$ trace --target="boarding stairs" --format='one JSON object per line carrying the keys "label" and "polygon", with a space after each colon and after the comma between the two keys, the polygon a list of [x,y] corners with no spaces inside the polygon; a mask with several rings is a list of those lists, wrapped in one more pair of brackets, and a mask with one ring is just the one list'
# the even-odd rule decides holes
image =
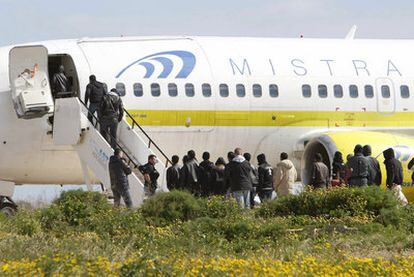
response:
{"label": "boarding stairs", "polygon": [[[89,187],[94,183],[101,183],[106,191],[111,191],[109,172],[108,165],[110,156],[112,156],[114,151],[110,145],[101,135],[97,127],[99,123],[98,118],[92,114],[94,123],[90,122],[87,117],[89,112],[84,103],[77,97],[63,98],[56,99],[54,109],[53,132],[53,140],[56,145],[71,145],[75,149],[79,156],[84,177],[86,183]],[[119,124],[116,144],[124,153],[124,157],[133,171],[128,177],[133,205],[136,207],[141,205],[146,196],[143,183],[143,177],[137,168],[147,162],[148,155],[153,154],[157,156],[158,162],[155,167],[160,174],[158,181],[158,191],[168,191],[165,179],[166,169],[170,161],[164,153],[145,131],[128,111],[124,109],[124,118]]]}

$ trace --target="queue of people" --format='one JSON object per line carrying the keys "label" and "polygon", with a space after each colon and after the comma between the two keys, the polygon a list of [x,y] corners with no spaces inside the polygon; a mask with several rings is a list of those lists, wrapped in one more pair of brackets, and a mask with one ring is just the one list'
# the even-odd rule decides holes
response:
{"label": "queue of people", "polygon": [[[219,157],[215,163],[210,162],[210,152],[204,152],[202,156],[203,161],[199,163],[196,157],[195,151],[191,150],[182,158],[183,165],[179,166],[179,159],[177,155],[172,156],[172,165],[167,169],[166,176],[168,190],[186,190],[199,197],[207,197],[213,195],[219,195],[233,197],[241,208],[249,208],[258,203],[268,201],[278,196],[287,196],[295,193],[294,184],[297,179],[297,172],[293,163],[289,158],[287,153],[281,153],[279,161],[275,168],[267,162],[265,154],[260,154],[256,157],[257,161],[257,166],[251,161],[251,153],[243,153],[242,148],[237,148],[233,151],[227,153],[227,164],[223,157]],[[353,155],[348,155],[346,164],[341,152],[336,152],[333,159],[332,173],[323,160],[323,156],[319,153],[315,154],[311,177],[309,185],[316,189],[323,189],[333,186],[340,186],[361,187],[371,185],[380,185],[382,175],[378,160],[372,156],[370,145],[363,146],[356,144]],[[113,157],[111,157],[109,166],[111,178],[112,189],[114,193],[115,205],[119,205],[120,198],[122,197],[127,206],[131,205],[127,176],[131,171],[122,158],[122,152],[117,148]],[[390,148],[383,152],[386,171],[386,183],[388,188],[397,192],[400,200],[405,203],[406,199],[402,193],[401,186],[403,179],[403,172],[401,162],[395,158],[394,150]],[[158,187],[158,179],[160,175],[155,168],[157,161],[156,155],[149,155],[147,164],[139,167],[145,181],[145,190],[148,195],[153,195]],[[414,159],[409,163],[414,167]]]}
{"label": "queue of people", "polygon": [[223,157],[219,157],[215,163],[210,162],[210,152],[204,152],[202,156],[203,161],[198,163],[195,152],[191,149],[182,159],[183,163],[181,167],[178,165],[179,161],[179,157],[175,154],[172,158],[172,164],[167,170],[166,176],[167,186],[169,190],[177,189],[189,191],[196,196],[205,197],[213,195],[231,196],[235,199],[240,207],[249,208],[258,203],[270,200],[274,198],[276,194],[281,195],[294,194],[293,186],[297,178],[297,173],[293,163],[289,160],[287,153],[282,153],[281,158],[281,162],[274,168],[267,162],[265,154],[259,154],[256,158],[257,164],[251,160],[251,153],[243,153],[242,148],[237,148],[233,151],[228,152],[226,163]]}

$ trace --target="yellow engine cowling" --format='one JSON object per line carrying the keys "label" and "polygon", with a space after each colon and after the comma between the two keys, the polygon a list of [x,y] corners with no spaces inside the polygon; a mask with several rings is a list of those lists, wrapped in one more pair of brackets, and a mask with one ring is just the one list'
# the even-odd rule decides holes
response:
{"label": "yellow engine cowling", "polygon": [[410,202],[414,202],[414,187],[411,178],[412,171],[407,168],[409,162],[414,156],[414,137],[407,135],[383,132],[359,131],[352,131],[348,132],[338,132],[326,133],[311,139],[306,145],[302,158],[301,167],[301,173],[303,184],[309,184],[310,177],[314,155],[318,152],[322,154],[325,163],[331,168],[334,154],[337,151],[342,152],[345,161],[348,154],[353,154],[354,146],[358,144],[364,145],[369,144],[372,149],[372,156],[377,157],[381,165],[382,177],[382,183],[385,188],[386,174],[385,167],[383,163],[384,159],[382,153],[385,149],[393,148],[397,158],[402,162],[404,173],[404,178],[403,191]]}

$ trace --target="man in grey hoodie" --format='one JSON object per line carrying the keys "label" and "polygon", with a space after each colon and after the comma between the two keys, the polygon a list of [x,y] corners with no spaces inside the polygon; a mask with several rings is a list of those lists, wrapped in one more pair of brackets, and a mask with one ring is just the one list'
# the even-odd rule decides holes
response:
{"label": "man in grey hoodie", "polygon": [[241,148],[236,148],[234,152],[236,156],[229,163],[226,168],[227,173],[227,177],[229,181],[232,195],[236,200],[240,208],[250,208],[250,193],[252,188],[251,171],[252,170],[250,165],[243,156],[243,152]]}

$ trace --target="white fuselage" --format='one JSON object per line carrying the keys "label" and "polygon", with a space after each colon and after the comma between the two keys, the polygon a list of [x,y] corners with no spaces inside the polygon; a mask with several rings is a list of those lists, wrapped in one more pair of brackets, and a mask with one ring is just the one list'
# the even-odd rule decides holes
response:
{"label": "white fuselage", "polygon": [[[414,41],[294,39],[190,37],[145,37],[136,38],[66,40],[34,43],[33,45],[44,45],[51,55],[71,55],[77,71],[70,73],[78,79],[82,100],[90,74],[95,74],[98,80],[107,84],[108,88],[125,88],[124,105],[131,112],[169,157],[174,154],[183,155],[190,149],[194,149],[200,158],[203,151],[210,151],[213,160],[240,146],[254,157],[265,152],[270,163],[275,165],[281,152],[287,152],[298,166],[305,141],[313,136],[327,131],[356,129],[379,130],[406,130],[414,127],[408,118],[413,111],[414,75],[414,57],[411,53]],[[0,162],[0,179],[20,183],[65,184],[79,184],[84,182],[78,157],[71,147],[60,147],[53,145],[47,118],[25,120],[17,118],[11,98],[8,71],[8,55],[11,47],[0,48],[0,144],[2,155]],[[402,85],[412,90],[408,98],[402,98],[400,91]],[[334,85],[342,86],[343,97],[334,97]],[[365,88],[368,84],[373,88],[374,97],[365,97]],[[311,95],[308,99],[303,94],[304,85],[311,86]],[[350,85],[358,87],[358,97],[350,96]],[[221,85],[228,85],[228,96],[223,97],[220,90]],[[177,96],[171,96],[168,90],[176,85]],[[270,85],[273,89],[277,84],[277,96],[269,94]],[[328,96],[324,97],[324,88],[319,85],[326,86]],[[212,95],[208,96],[207,83],[211,89]],[[191,97],[191,85],[195,87]],[[203,83],[207,94],[203,94]],[[401,121],[389,120],[395,117]],[[242,87],[237,85],[244,85],[244,97]]]}

